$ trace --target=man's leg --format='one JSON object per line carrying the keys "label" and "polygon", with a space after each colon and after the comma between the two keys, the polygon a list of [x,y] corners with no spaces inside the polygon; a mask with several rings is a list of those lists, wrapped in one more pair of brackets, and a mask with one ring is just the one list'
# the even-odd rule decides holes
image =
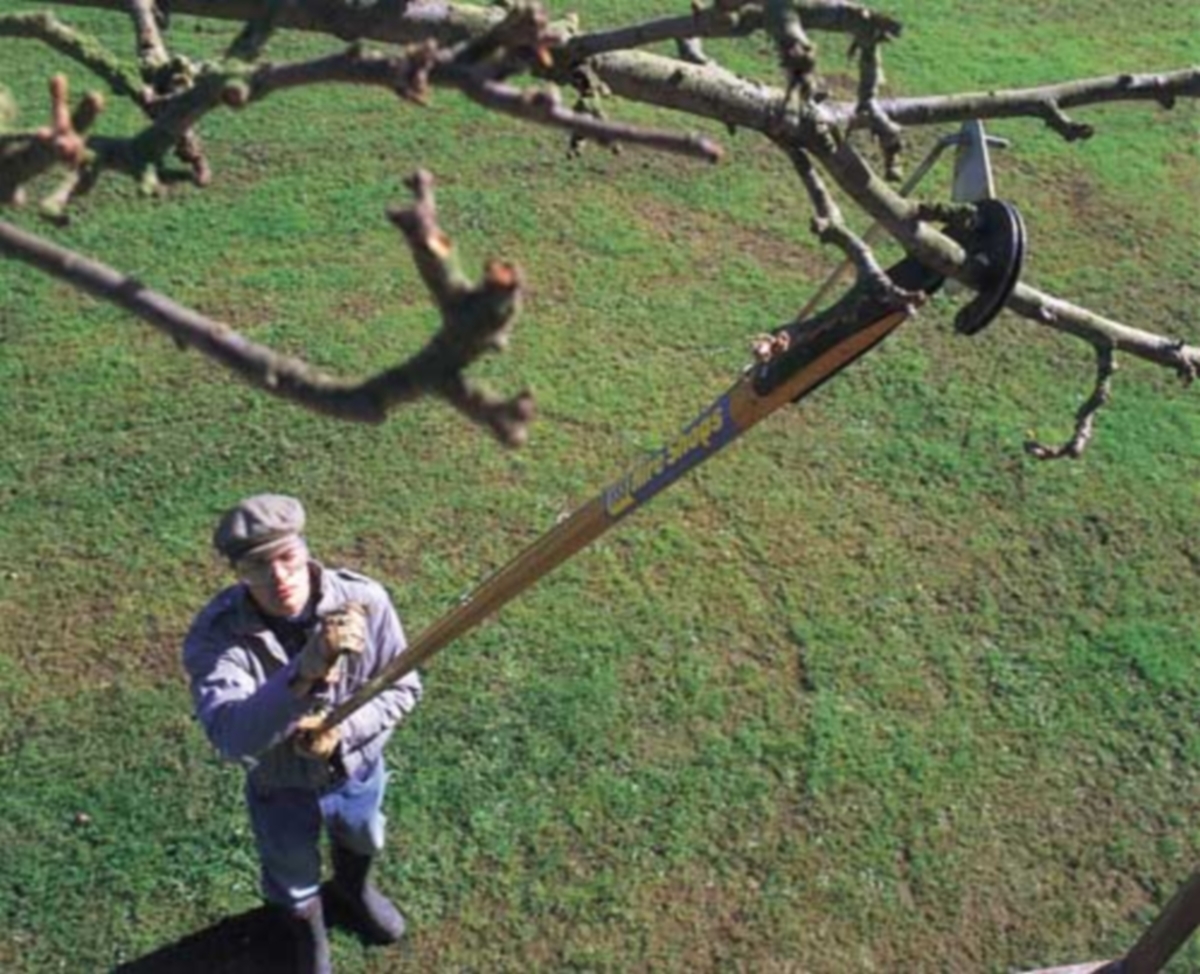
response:
{"label": "man's leg", "polygon": [[367,879],[373,860],[383,847],[386,818],[381,810],[387,775],[381,758],[362,780],[351,779],[321,798],[321,810],[330,834],[334,877],[330,889],[340,903],[348,909],[356,925],[368,940],[382,944],[394,942],[404,935],[405,923],[402,913]]}
{"label": "man's leg", "polygon": [[247,783],[246,799],[260,861],[262,892],[267,901],[278,908],[293,937],[297,951],[297,969],[305,974],[332,974],[329,946],[320,896],[320,856],[319,847],[321,811],[316,793],[293,789],[285,789],[260,795]]}

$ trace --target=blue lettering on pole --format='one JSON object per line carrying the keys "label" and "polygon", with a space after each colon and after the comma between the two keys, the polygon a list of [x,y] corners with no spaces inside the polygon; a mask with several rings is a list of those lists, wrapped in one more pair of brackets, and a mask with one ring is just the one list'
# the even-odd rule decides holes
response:
{"label": "blue lettering on pole", "polygon": [[661,447],[604,491],[604,502],[607,513],[614,518],[622,516],[663,490],[689,470],[733,439],[737,432],[730,413],[729,399],[727,395],[719,399],[687,427],[676,439]]}

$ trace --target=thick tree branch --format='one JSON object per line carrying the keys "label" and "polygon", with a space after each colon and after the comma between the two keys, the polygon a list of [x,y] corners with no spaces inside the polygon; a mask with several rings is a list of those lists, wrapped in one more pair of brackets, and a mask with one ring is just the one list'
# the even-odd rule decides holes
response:
{"label": "thick tree branch", "polygon": [[[136,171],[148,159],[156,159],[218,103],[244,104],[286,87],[322,81],[381,84],[418,101],[428,85],[452,85],[484,106],[604,142],[643,140],[648,145],[712,157],[711,143],[665,133],[642,133],[605,120],[594,105],[579,113],[563,110],[555,95],[506,85],[507,74],[524,69],[566,85],[586,76],[590,90],[762,133],[790,154],[814,208],[816,233],[852,259],[861,279],[880,273],[867,241],[849,233],[828,187],[835,186],[927,267],[977,288],[984,282],[961,246],[934,225],[949,213],[940,200],[905,200],[882,178],[846,137],[855,128],[868,128],[880,142],[890,176],[900,152],[902,127],[1013,117],[1041,118],[1069,139],[1088,137],[1092,126],[1070,119],[1068,111],[1109,102],[1148,101],[1170,108],[1178,98],[1200,98],[1200,67],[1165,73],[1111,76],[1031,88],[918,98],[882,98],[884,43],[899,35],[901,25],[862,6],[837,0],[716,0],[685,15],[585,34],[572,20],[552,24],[530,11],[429,0],[377,0],[369,4],[335,0],[287,3],[276,0],[172,0],[175,12],[253,21],[263,39],[273,25],[410,45],[403,53],[369,54],[361,49],[300,65],[247,65],[236,61],[202,71],[190,89],[154,101],[154,125],[131,141],[89,137],[88,147],[103,162]],[[1008,303],[1009,310],[1037,323],[1192,376],[1198,364],[1197,350],[1181,342],[1126,326],[1020,283]],[[740,36],[768,30],[778,42],[787,76],[783,87],[740,78],[708,59],[668,57],[637,49],[653,43]],[[816,31],[847,34],[859,56],[858,90],[853,102],[827,100],[815,80],[815,47],[809,37]],[[43,20],[37,28],[47,40],[127,89],[136,84],[116,59],[94,54],[73,36]],[[125,8],[126,0],[49,0],[59,4]],[[262,50],[257,40],[247,43],[248,57]],[[801,99],[787,98],[795,81]]]}
{"label": "thick tree branch", "polygon": [[[734,77],[724,70],[645,53],[615,52],[591,58],[587,64],[598,80],[616,95],[768,133],[786,142],[807,145],[811,134],[801,130],[812,121],[779,115],[784,91]],[[914,210],[899,205],[883,180],[872,180],[865,162],[853,155],[828,152],[817,158],[844,188],[911,251],[943,273],[971,281],[960,268],[964,254],[953,242],[914,220]],[[362,34],[393,40],[427,36],[474,37],[498,24],[504,12],[455,4],[400,4],[381,1],[354,27]],[[1110,78],[1012,93],[994,92],[986,96],[1009,112],[1040,110],[1049,98],[1062,107],[1120,98],[1153,97],[1165,105],[1180,94],[1196,94],[1196,70],[1123,81]],[[866,45],[899,34],[899,25],[850,3],[797,3],[814,29],[848,31]],[[895,124],[924,124],[973,117],[992,117],[990,106],[948,98],[878,101],[878,107]],[[336,10],[347,16],[345,5],[333,0],[287,6],[279,12],[279,23],[306,29],[328,29]],[[179,11],[231,17],[261,16],[266,4],[234,0],[175,0]],[[755,7],[729,0],[717,4],[699,23],[727,24],[729,16],[752,17]],[[849,124],[862,105],[825,104],[819,108],[826,125]],[[687,18],[687,31],[677,18],[675,32],[695,34],[696,18]],[[583,52],[581,37],[568,41],[570,51]],[[72,0],[90,5],[110,5],[110,0]]]}
{"label": "thick tree branch", "polygon": [[[343,0],[307,0],[303,3],[280,3],[276,12],[270,10],[276,0],[171,0],[170,7],[174,13],[245,22],[273,17],[277,27],[328,34],[348,40],[369,39],[401,45],[430,39],[443,44],[457,43],[484,33],[506,17],[505,7],[434,0],[376,0],[372,3],[348,3]],[[762,3],[715,0],[709,8],[695,5],[692,14],[658,19],[639,25],[582,33],[572,18],[551,26],[568,43],[570,58],[576,61],[599,54],[673,40],[746,36],[763,28]],[[802,12],[806,23],[813,30],[842,33],[857,37],[884,31],[898,36],[900,23],[863,5],[837,0],[797,0],[792,5]],[[127,0],[42,0],[56,6],[80,6],[124,10]]]}
{"label": "thick tree branch", "polygon": [[[632,28],[581,34],[571,22],[549,26],[564,37],[568,62],[591,59],[601,77],[618,95],[742,126],[748,124],[739,91],[728,100],[688,98],[652,79],[668,77],[681,65],[699,73],[680,76],[680,81],[712,91],[709,82],[728,80],[728,72],[716,71],[717,78],[704,77],[705,68],[647,52],[629,52],[632,46],[672,39],[735,36],[762,28],[762,10],[754,5],[718,2],[692,16],[669,18]],[[917,98],[880,99],[880,109],[896,124],[904,126],[956,123],[972,118],[1041,117],[1051,102],[1061,110],[1120,100],[1152,100],[1169,108],[1178,97],[1200,97],[1200,67],[1164,73],[1110,76],[1036,88]],[[280,27],[402,44],[431,40],[441,43],[457,43],[487,32],[505,17],[504,8],[426,0],[377,0],[372,4],[348,4],[341,0],[310,0],[304,4],[281,4],[275,23]],[[810,30],[845,33],[863,39],[900,36],[900,23],[857,4],[829,1],[797,4]],[[272,0],[171,0],[174,12],[243,22],[266,16]],[[762,123],[763,103],[778,103],[781,93],[761,84],[744,82],[759,94],[757,109],[748,114]],[[43,0],[51,5],[96,7],[124,10],[126,0]],[[828,103],[825,109],[832,121],[849,124],[860,107],[855,103]]]}

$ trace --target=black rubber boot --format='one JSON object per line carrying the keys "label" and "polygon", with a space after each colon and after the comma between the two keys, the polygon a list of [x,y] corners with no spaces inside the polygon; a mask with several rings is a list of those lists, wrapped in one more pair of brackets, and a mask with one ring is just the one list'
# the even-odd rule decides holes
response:
{"label": "black rubber boot", "polygon": [[368,941],[375,944],[389,944],[398,941],[405,933],[406,923],[402,914],[367,878],[374,857],[352,851],[334,842],[332,846],[333,879],[328,888],[341,908],[345,911],[352,926]]}
{"label": "black rubber boot", "polygon": [[300,907],[290,909],[280,908],[279,912],[288,929],[295,949],[295,970],[300,974],[332,974],[332,965],[329,944],[321,899],[318,895]]}

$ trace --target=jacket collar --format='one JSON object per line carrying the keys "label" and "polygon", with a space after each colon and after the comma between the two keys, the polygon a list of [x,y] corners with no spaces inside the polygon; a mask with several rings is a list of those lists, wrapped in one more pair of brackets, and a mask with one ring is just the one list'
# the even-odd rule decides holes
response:
{"label": "jacket collar", "polygon": [[[264,640],[274,648],[275,640],[261,612],[255,604],[245,583],[239,581],[231,590],[234,603],[233,630],[239,636],[254,636]],[[315,617],[319,618],[342,604],[344,598],[331,573],[315,560],[310,560],[309,565],[313,575],[313,585],[316,593]]]}

